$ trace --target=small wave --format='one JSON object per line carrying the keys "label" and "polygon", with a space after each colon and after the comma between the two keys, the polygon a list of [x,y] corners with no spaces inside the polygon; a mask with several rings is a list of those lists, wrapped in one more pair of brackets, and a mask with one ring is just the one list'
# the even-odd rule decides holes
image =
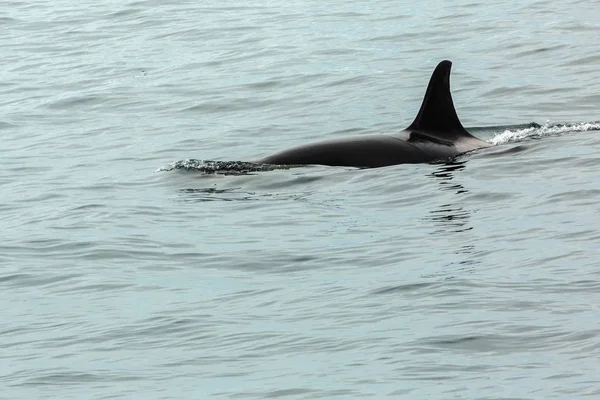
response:
{"label": "small wave", "polygon": [[288,169],[292,166],[286,165],[264,164],[250,162],[236,161],[215,161],[207,160],[187,159],[170,163],[156,170],[155,172],[160,172],[171,171],[177,169],[182,169],[188,171],[192,171],[201,172],[207,174],[238,175],[246,174],[251,172],[270,171],[277,169]]}
{"label": "small wave", "polygon": [[584,122],[586,123],[568,124],[557,124],[551,125],[547,123],[541,126],[536,124],[522,129],[507,129],[493,137],[489,142],[494,145],[503,144],[521,141],[525,139],[537,139],[543,137],[563,134],[565,133],[591,131],[600,130],[600,123],[596,122]]}

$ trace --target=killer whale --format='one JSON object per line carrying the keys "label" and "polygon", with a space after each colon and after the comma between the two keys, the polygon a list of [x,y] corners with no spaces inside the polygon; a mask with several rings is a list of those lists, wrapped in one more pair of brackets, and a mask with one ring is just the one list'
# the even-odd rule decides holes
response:
{"label": "killer whale", "polygon": [[450,91],[450,74],[452,63],[448,59],[439,63],[433,72],[419,111],[413,122],[403,131],[392,134],[370,135],[334,139],[303,145],[279,152],[254,161],[261,164],[296,165],[319,165],[372,168],[408,163],[427,163],[452,157],[478,149],[493,146],[469,134],[462,125],[456,112]]}

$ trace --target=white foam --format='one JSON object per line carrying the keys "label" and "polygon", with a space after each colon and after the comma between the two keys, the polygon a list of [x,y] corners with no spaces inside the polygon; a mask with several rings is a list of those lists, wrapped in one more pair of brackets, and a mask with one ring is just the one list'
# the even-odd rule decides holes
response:
{"label": "white foam", "polygon": [[542,127],[533,127],[511,130],[506,130],[503,132],[498,134],[489,140],[489,143],[495,145],[521,141],[530,138],[536,138],[574,132],[578,132],[600,130],[600,123],[590,122],[575,124],[561,124],[551,125],[547,122]]}
{"label": "white foam", "polygon": [[206,174],[219,174],[234,175],[245,174],[249,172],[264,171],[270,171],[276,169],[287,169],[291,166],[276,165],[272,164],[262,164],[250,162],[236,161],[219,161],[190,159],[186,159],[170,163],[162,167],[158,168],[155,172],[160,172],[171,171],[175,169],[181,169],[189,171],[195,171],[202,172]]}

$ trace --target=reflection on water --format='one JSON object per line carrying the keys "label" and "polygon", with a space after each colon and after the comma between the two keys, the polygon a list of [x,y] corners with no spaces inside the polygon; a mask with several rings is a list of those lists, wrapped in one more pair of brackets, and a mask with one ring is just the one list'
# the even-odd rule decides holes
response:
{"label": "reflection on water", "polygon": [[[456,202],[448,203],[447,201],[440,205],[429,211],[429,216],[423,220],[435,223],[436,228],[433,233],[436,234],[442,234],[447,237],[452,236],[455,247],[455,254],[460,256],[459,260],[449,263],[460,265],[459,269],[470,269],[480,262],[473,259],[473,255],[479,252],[474,243],[471,241],[472,235],[464,236],[457,235],[474,229],[470,222],[472,216],[473,210],[464,207],[463,198],[461,195],[469,192],[463,185],[455,181],[456,174],[466,168],[466,161],[461,161],[453,160],[445,163],[440,164],[437,170],[428,175],[439,182],[440,190],[445,191],[453,192],[455,195]],[[462,243],[463,238],[468,241]]]}
{"label": "reflection on water", "polygon": [[[454,232],[461,232],[471,230],[472,226],[468,225],[470,215],[470,211],[465,209],[461,204],[445,203],[430,211],[430,215],[426,220],[435,222],[441,229],[435,233]],[[466,165],[466,161],[459,161],[453,160],[440,165],[438,169],[429,175],[431,177],[437,180],[440,185],[440,190],[454,192],[458,195],[469,192],[463,185],[454,181],[454,176],[456,172],[464,170]]]}
{"label": "reflection on water", "polygon": [[230,201],[284,200],[298,200],[304,197],[306,193],[275,193],[252,191],[244,190],[239,187],[221,189],[213,187],[206,187],[204,188],[187,188],[177,190],[180,200],[186,202],[202,202],[223,201],[232,202]]}
{"label": "reflection on water", "polygon": [[440,224],[444,228],[443,231],[461,232],[472,229],[472,227],[468,225],[468,220],[470,216],[469,212],[462,207],[449,204],[445,204],[434,210],[430,211],[432,215],[428,217],[429,220]]}
{"label": "reflection on water", "polygon": [[181,194],[184,201],[200,202],[209,201],[243,201],[258,200],[254,192],[249,192],[239,191],[238,188],[219,189],[215,188],[188,188],[186,189],[181,189],[177,192]]}
{"label": "reflection on water", "polygon": [[468,192],[462,185],[452,181],[454,177],[454,173],[460,171],[464,170],[466,165],[466,161],[457,161],[453,160],[440,165],[438,169],[429,175],[435,178],[438,178],[441,186],[441,190],[445,190],[456,191],[457,194],[466,193]]}

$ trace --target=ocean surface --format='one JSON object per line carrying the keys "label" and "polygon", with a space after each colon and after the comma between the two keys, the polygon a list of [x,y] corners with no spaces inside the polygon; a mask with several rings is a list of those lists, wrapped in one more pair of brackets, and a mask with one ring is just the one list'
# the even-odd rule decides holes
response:
{"label": "ocean surface", "polygon": [[[9,399],[581,399],[600,399],[600,5],[595,1],[367,1],[88,1],[0,1],[0,399]],[[440,162],[367,169],[316,166],[261,170],[215,170],[219,162],[252,160],[295,145],[337,137],[396,132],[408,126],[417,114],[432,70],[444,58],[453,61],[451,88],[459,117],[471,133],[497,146]]]}

